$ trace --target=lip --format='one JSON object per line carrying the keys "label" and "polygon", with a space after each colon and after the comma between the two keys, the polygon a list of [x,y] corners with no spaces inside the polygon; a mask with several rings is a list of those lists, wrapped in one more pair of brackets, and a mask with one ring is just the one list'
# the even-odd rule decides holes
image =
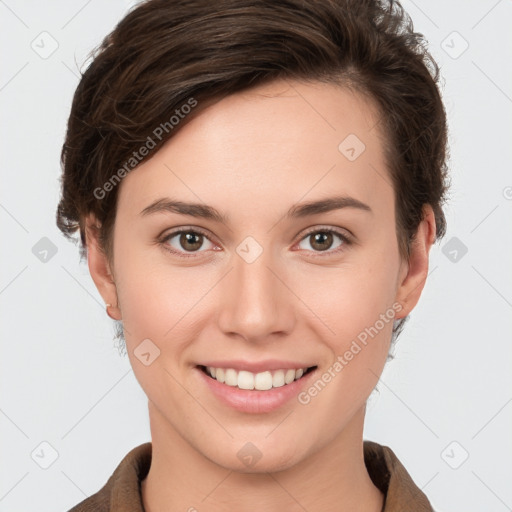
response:
{"label": "lip", "polygon": [[223,368],[225,369],[232,368],[238,371],[248,371],[253,373],[257,373],[265,371],[270,371],[282,369],[294,369],[309,368],[316,365],[313,363],[305,363],[272,359],[256,362],[255,361],[237,360],[208,361],[200,363],[199,366],[208,366],[218,368]]}
{"label": "lip", "polygon": [[[313,374],[314,376],[318,368],[314,368],[299,379],[280,387],[264,391],[258,390],[242,390],[237,387],[229,386],[219,382],[205,373],[199,365],[194,368],[197,372],[199,377],[206,387],[221,403],[241,412],[253,414],[269,413],[278,409],[283,406],[300,393],[302,389],[308,386]],[[219,365],[207,365],[224,368],[233,368],[235,361],[230,361],[230,366]],[[299,366],[288,366],[288,368],[301,368],[300,364]],[[272,369],[283,369],[287,366],[280,366]],[[259,364],[251,363],[251,367],[253,368]],[[271,369],[266,365],[265,369]],[[246,369],[238,367],[237,369]]]}

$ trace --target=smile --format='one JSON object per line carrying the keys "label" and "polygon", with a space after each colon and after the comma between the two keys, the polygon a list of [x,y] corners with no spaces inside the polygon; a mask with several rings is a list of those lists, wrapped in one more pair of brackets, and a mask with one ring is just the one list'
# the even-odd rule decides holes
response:
{"label": "smile", "polygon": [[245,390],[256,390],[263,391],[288,385],[302,377],[316,367],[305,368],[268,370],[256,373],[244,370],[238,370],[231,368],[217,368],[209,366],[201,366],[202,371],[215,380],[228,386],[235,387]]}

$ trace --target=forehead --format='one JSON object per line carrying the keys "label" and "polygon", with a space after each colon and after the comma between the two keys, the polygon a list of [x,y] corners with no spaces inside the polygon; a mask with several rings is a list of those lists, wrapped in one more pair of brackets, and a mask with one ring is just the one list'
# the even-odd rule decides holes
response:
{"label": "forehead", "polygon": [[389,200],[392,194],[386,168],[381,137],[378,128],[378,111],[365,96],[334,84],[276,81],[231,95],[206,107],[180,129],[151,159],[144,161],[124,178],[120,192],[119,207],[129,206],[138,213],[152,200],[169,195],[188,201],[202,201],[220,208],[226,203],[250,214],[260,213],[262,204],[289,206],[302,198],[311,199],[333,192],[349,194],[365,202],[382,203]]}

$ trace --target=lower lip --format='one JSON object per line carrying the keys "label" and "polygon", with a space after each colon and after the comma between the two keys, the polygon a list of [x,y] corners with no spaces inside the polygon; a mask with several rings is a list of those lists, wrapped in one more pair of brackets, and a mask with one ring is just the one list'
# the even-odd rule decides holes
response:
{"label": "lower lip", "polygon": [[301,378],[283,386],[266,390],[245,390],[224,384],[212,378],[199,368],[195,367],[201,377],[208,387],[219,400],[230,407],[242,412],[257,414],[271,412],[281,407],[299,394],[303,388],[307,385],[312,375],[316,373],[316,369],[309,372]]}

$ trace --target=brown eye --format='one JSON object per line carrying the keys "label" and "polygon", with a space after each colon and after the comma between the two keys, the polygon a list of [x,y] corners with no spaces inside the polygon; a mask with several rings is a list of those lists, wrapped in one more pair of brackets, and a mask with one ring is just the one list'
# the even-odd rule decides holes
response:
{"label": "brown eye", "polygon": [[321,251],[326,250],[330,248],[333,242],[333,234],[328,232],[319,232],[309,236],[311,241],[311,246],[315,249]]}
{"label": "brown eye", "polygon": [[181,230],[172,232],[165,236],[160,242],[167,250],[180,256],[189,256],[185,253],[204,252],[206,251],[199,250],[204,247],[206,241],[211,247],[206,246],[206,250],[214,246],[206,235],[198,231],[190,229],[183,229]]}
{"label": "brown eye", "polygon": [[[314,231],[310,231],[301,241],[298,248],[307,250],[316,253],[328,252],[329,255],[343,250],[346,246],[350,245],[351,241],[348,236],[341,233],[333,229],[317,229]],[[337,238],[340,242],[335,242]],[[308,243],[310,247],[307,247]]]}
{"label": "brown eye", "polygon": [[203,242],[203,235],[197,233],[189,232],[184,232],[180,234],[179,243],[182,248],[186,250],[197,251],[201,246]]}

